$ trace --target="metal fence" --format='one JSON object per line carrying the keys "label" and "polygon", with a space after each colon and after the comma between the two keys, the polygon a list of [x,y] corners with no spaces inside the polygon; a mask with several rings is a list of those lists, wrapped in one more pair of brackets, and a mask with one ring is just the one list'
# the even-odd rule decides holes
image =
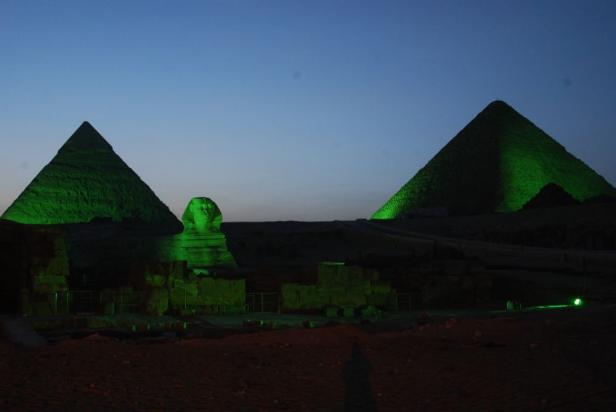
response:
{"label": "metal fence", "polygon": [[131,313],[139,312],[145,301],[145,291],[121,290],[117,291],[113,290],[98,291],[86,290],[74,290],[72,291],[62,291],[40,296],[31,296],[31,304],[36,312],[51,314],[102,314]]}
{"label": "metal fence", "polygon": [[404,312],[412,310],[412,297],[411,293],[394,293],[393,295],[392,310]]}
{"label": "metal fence", "polygon": [[276,313],[280,311],[280,304],[279,293],[275,292],[253,292],[251,293],[247,293],[246,298],[246,304],[248,312],[272,312]]}
{"label": "metal fence", "polygon": [[[74,290],[57,292],[45,295],[31,295],[30,300],[35,314],[106,314],[110,315],[126,313],[137,313],[143,310],[147,295],[145,291],[125,290],[106,290],[102,291],[86,290]],[[251,312],[265,312],[278,313],[280,309],[280,294],[276,292],[253,292],[246,294],[246,303],[242,311]],[[203,313],[213,313],[220,314],[237,312],[239,308],[222,305],[202,305],[196,306],[185,303],[184,309],[192,309],[196,312]]]}

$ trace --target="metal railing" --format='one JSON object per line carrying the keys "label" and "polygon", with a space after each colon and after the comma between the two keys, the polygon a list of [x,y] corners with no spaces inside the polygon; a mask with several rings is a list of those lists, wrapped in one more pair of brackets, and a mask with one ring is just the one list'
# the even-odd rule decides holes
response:
{"label": "metal railing", "polygon": [[32,295],[30,299],[33,306],[40,310],[45,307],[44,312],[51,314],[101,314],[134,313],[139,312],[145,301],[145,291],[119,290],[106,290],[102,291],[84,290],[73,290],[71,291],[61,291],[39,296]]}
{"label": "metal railing", "polygon": [[393,294],[392,296],[391,308],[396,311],[404,312],[412,310],[412,293],[402,293],[398,292]]}
{"label": "metal railing", "polygon": [[280,306],[279,293],[275,292],[252,292],[246,294],[246,304],[248,312],[269,312],[278,313],[280,310]]}
{"label": "metal railing", "polygon": [[[44,295],[31,295],[31,302],[37,306],[36,312],[44,312],[48,314],[106,314],[110,315],[126,313],[138,313],[143,309],[146,297],[146,291],[124,290],[105,290],[101,291],[89,290],[73,290],[69,291],[61,291]],[[265,312],[278,313],[280,309],[280,294],[276,292],[252,292],[246,294],[246,303],[243,310],[247,312]],[[193,309],[197,312],[223,314],[237,311],[236,307],[221,305],[192,305],[185,302],[184,309]]]}

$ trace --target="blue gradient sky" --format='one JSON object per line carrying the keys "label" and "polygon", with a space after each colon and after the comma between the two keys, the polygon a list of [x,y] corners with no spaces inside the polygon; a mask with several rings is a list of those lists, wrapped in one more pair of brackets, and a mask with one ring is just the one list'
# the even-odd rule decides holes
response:
{"label": "blue gradient sky", "polygon": [[47,162],[80,123],[89,119],[123,158],[177,215],[192,196],[205,195],[217,200],[227,220],[323,220],[368,217],[491,100],[504,99],[610,181],[616,184],[616,1],[314,1],[46,1],[0,0],[0,212],[4,210]]}

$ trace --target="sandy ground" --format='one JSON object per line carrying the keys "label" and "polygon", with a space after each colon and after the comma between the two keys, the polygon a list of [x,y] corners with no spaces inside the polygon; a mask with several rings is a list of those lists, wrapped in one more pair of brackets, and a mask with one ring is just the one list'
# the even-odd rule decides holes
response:
{"label": "sandy ground", "polygon": [[361,326],[343,325],[309,329],[286,329],[231,336],[219,339],[180,339],[158,343],[145,340],[117,340],[96,335],[81,339],[72,339],[37,348],[25,348],[0,340],[0,410],[95,410],[322,411],[369,410],[388,411],[616,411],[616,308],[604,308],[498,316],[490,319],[469,319],[411,323],[394,331],[385,331],[375,324]]}

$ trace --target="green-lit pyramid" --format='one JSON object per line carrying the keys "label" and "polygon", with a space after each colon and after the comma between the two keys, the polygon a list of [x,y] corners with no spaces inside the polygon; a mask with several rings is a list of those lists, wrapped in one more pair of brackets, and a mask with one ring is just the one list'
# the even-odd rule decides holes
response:
{"label": "green-lit pyramid", "polygon": [[86,223],[98,218],[109,219],[115,221],[132,220],[169,227],[181,227],[177,219],[155,194],[123,160],[114,152],[112,147],[88,122],[84,122],[60,149],[55,157],[39,173],[14,202],[3,214],[1,218],[25,224],[53,224]]}
{"label": "green-lit pyramid", "polygon": [[556,183],[579,201],[602,194],[615,194],[616,190],[604,179],[552,138],[504,102],[494,100],[444,147],[426,165],[372,216],[373,219],[390,219],[403,217],[418,209],[445,208],[452,214],[468,214],[517,211],[548,183]]}

